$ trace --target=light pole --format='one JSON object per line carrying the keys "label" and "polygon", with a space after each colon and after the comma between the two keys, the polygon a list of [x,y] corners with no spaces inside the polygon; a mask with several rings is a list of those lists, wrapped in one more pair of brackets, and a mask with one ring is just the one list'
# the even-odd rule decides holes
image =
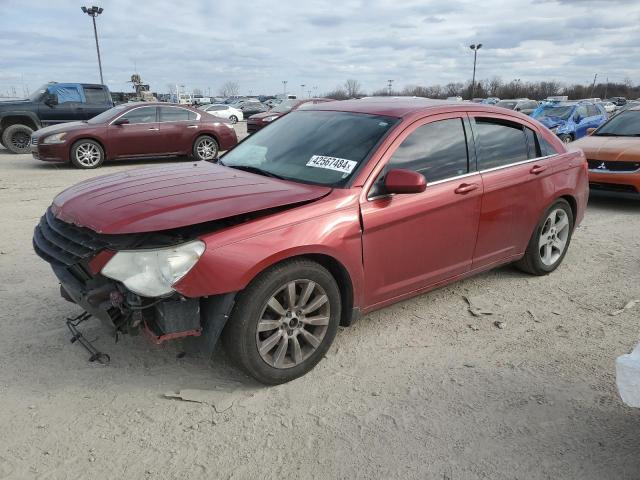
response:
{"label": "light pole", "polygon": [[99,66],[101,84],[104,84],[102,70],[100,53],[97,33],[96,22],[95,18],[103,12],[103,8],[95,6],[87,7],[81,7],[82,11],[92,17],[94,33]]}
{"label": "light pole", "polygon": [[304,92],[305,84],[302,84],[300,85],[301,89],[301,94],[302,92],[301,98],[304,98]]}
{"label": "light pole", "polygon": [[388,82],[388,95],[390,96],[392,92],[392,85],[394,81],[393,79],[389,79]]}
{"label": "light pole", "polygon": [[475,82],[476,66],[477,54],[478,50],[482,47],[482,44],[478,43],[479,44],[474,44],[470,45],[470,50],[471,48],[474,52],[474,64],[473,69],[472,86],[471,99],[472,101],[475,95]]}
{"label": "light pole", "polygon": [[287,95],[287,85],[288,81],[284,80],[283,82],[282,80],[284,92],[282,93],[284,93],[284,97],[288,96]]}

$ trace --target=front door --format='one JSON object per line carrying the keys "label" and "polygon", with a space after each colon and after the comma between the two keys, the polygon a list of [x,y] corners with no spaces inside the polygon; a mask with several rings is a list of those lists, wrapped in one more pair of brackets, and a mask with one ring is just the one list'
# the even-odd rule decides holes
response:
{"label": "front door", "polygon": [[159,130],[155,106],[133,108],[119,118],[130,120],[128,124],[117,125],[111,124],[108,127],[108,134],[110,141],[111,150],[110,157],[117,158],[143,156],[150,156],[160,154],[161,150],[159,146]]}
{"label": "front door", "polygon": [[[387,163],[361,206],[363,229],[363,251],[367,293],[366,304],[371,307],[464,273],[470,270],[477,231],[483,189],[481,176],[475,171],[475,162],[469,159],[463,116],[437,115],[417,122],[406,129],[393,144],[381,162]],[[427,181],[426,191],[415,194],[385,195],[382,184],[385,173],[394,168],[410,169],[423,174]]]}

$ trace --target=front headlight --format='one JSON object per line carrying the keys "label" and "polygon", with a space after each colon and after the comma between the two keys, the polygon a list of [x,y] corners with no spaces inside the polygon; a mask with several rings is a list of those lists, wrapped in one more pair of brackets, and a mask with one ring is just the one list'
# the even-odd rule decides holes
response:
{"label": "front headlight", "polygon": [[63,132],[45,137],[42,143],[45,144],[58,144],[63,143],[66,141],[64,139],[66,135],[66,132]]}
{"label": "front headlight", "polygon": [[280,116],[276,115],[271,115],[273,116],[268,116],[263,118],[263,121],[266,122],[270,122],[278,118]]}
{"label": "front headlight", "polygon": [[126,250],[120,251],[114,255],[100,272],[105,276],[121,282],[131,291],[145,297],[157,297],[174,292],[173,285],[188,273],[197,262],[205,250],[205,243],[199,240],[195,240],[187,243],[167,248],[144,250]]}

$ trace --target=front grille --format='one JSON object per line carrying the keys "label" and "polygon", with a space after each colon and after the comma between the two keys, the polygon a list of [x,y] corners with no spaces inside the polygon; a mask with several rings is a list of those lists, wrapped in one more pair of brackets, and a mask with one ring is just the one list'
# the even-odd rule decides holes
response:
{"label": "front grille", "polygon": [[592,160],[588,160],[589,169],[596,172],[600,171],[605,172],[634,172],[640,170],[640,162],[611,161]]}
{"label": "front grille", "polygon": [[590,182],[589,184],[590,188],[595,190],[604,191],[624,193],[639,193],[634,186],[622,184],[604,183]]}
{"label": "front grille", "polygon": [[30,140],[30,145],[33,146],[37,146],[38,142],[38,139],[36,137],[32,136]]}
{"label": "front grille", "polygon": [[89,229],[75,226],[57,219],[49,207],[34,232],[33,241],[34,249],[39,256],[49,263],[68,267],[89,259],[109,245],[99,234]]}

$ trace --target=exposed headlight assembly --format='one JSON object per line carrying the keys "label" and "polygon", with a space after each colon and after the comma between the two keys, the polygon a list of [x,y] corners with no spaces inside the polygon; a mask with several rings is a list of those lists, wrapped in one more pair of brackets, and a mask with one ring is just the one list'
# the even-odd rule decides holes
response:
{"label": "exposed headlight assembly", "polygon": [[65,140],[66,132],[63,132],[45,137],[43,141],[41,142],[44,144],[60,144],[65,142]]}
{"label": "exposed headlight assembly", "polygon": [[132,292],[145,297],[158,297],[174,292],[173,285],[188,273],[197,262],[205,250],[205,244],[200,239],[183,244],[166,248],[143,250],[126,250],[120,251],[110,259],[101,272],[105,276],[121,282]]}

